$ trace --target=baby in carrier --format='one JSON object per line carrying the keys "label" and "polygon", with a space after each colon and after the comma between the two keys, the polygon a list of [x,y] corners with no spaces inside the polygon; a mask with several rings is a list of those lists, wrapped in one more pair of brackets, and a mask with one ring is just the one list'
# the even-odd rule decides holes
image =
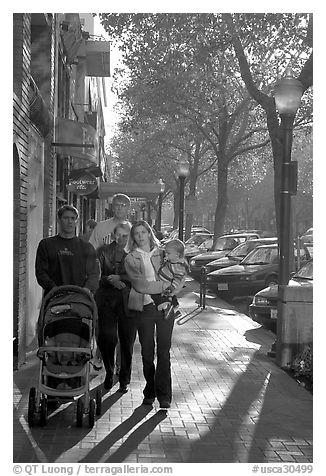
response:
{"label": "baby in carrier", "polygon": [[[176,296],[171,293],[181,284],[181,282],[189,270],[188,264],[184,256],[184,249],[185,251],[184,243],[178,239],[174,239],[167,242],[165,246],[165,258],[164,262],[158,271],[158,275],[159,279],[170,284],[168,288],[161,294],[151,295],[157,310],[162,310],[164,319],[168,319],[174,312],[177,308],[179,304]],[[175,314],[176,317],[182,313],[179,312]]]}
{"label": "baby in carrier", "polygon": [[[45,345],[49,347],[74,347],[79,348],[88,346],[88,341],[87,341],[79,336],[71,333],[62,333],[47,339],[46,338]],[[49,352],[48,356],[53,364],[64,366],[77,366],[82,364],[84,360],[80,352],[59,350],[57,351]]]}

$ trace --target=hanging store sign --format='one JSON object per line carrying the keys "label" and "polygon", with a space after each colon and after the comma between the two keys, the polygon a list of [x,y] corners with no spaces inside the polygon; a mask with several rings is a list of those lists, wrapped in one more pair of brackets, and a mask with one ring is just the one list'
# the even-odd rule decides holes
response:
{"label": "hanging store sign", "polygon": [[72,178],[69,178],[69,182],[66,186],[67,190],[77,195],[88,195],[95,191],[98,185],[96,177],[89,173],[84,173],[83,175]]}
{"label": "hanging store sign", "polygon": [[81,159],[93,165],[98,165],[98,143],[97,132],[95,128],[88,124],[60,117],[56,117],[55,122],[55,142],[51,144],[56,147],[56,151],[61,154]]}

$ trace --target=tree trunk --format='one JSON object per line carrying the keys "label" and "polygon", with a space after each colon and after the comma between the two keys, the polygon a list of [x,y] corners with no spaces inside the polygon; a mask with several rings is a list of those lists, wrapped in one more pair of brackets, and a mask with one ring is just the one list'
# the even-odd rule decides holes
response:
{"label": "tree trunk", "polygon": [[214,245],[217,240],[217,238],[223,234],[224,230],[224,226],[227,207],[227,188],[228,170],[228,166],[226,160],[218,160],[218,169],[217,192],[217,204],[215,213],[214,236]]}
{"label": "tree trunk", "polygon": [[179,182],[176,189],[176,190],[174,193],[173,202],[174,212],[173,229],[177,229],[179,225],[179,196],[180,192],[179,187]]}

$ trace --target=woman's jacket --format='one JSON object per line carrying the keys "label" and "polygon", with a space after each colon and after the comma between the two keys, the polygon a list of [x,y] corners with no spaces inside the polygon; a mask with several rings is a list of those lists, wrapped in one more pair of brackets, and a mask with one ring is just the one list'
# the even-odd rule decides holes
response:
{"label": "woman's jacket", "polygon": [[[129,296],[128,307],[130,310],[141,311],[143,310],[144,300],[144,294],[161,294],[164,290],[167,284],[162,281],[148,281],[145,277],[145,270],[143,260],[141,254],[136,250],[132,250],[125,258],[125,266],[126,272],[131,282],[132,287]],[[151,257],[151,262],[155,272],[156,279],[158,279],[157,273],[163,261],[163,250],[156,248]],[[177,294],[183,287],[185,280],[185,278],[175,290],[173,294]]]}

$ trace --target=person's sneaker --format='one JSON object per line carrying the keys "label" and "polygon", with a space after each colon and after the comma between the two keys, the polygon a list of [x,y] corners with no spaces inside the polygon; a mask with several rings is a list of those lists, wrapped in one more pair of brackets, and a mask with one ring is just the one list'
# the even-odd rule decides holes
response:
{"label": "person's sneaker", "polygon": [[170,407],[170,403],[167,401],[163,401],[161,402],[160,403],[160,410],[168,410]]}
{"label": "person's sneaker", "polygon": [[143,400],[142,404],[147,405],[153,405],[155,398],[146,398],[146,396]]}

